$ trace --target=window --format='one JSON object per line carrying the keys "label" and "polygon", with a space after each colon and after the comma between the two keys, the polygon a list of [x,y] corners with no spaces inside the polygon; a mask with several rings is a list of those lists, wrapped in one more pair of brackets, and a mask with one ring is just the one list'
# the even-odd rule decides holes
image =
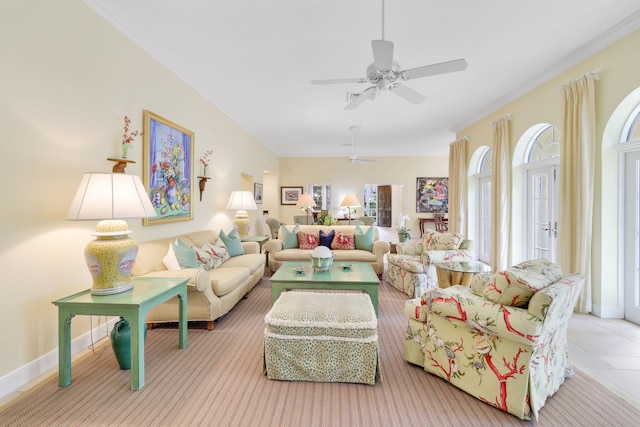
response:
{"label": "window", "polygon": [[492,189],[491,185],[492,175],[492,152],[491,148],[486,148],[479,163],[477,175],[478,179],[478,216],[477,220],[478,228],[478,240],[479,244],[478,253],[479,259],[484,262],[490,263],[491,239],[491,211]]}
{"label": "window", "polygon": [[308,184],[308,190],[310,194],[312,194],[314,200],[318,208],[315,209],[331,211],[331,185],[318,183],[319,184]]}
{"label": "window", "polygon": [[376,217],[377,213],[377,185],[371,185],[365,184],[364,189],[364,198],[363,196],[364,204],[364,216]]}

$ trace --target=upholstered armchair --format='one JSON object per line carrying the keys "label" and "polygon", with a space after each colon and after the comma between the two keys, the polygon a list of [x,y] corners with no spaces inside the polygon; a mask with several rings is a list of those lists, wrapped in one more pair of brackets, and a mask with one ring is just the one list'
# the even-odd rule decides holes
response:
{"label": "upholstered armchair", "polygon": [[489,404],[523,419],[536,419],[547,398],[557,391],[566,378],[574,372],[569,358],[567,340],[568,323],[584,281],[582,274],[569,274],[563,278],[559,266],[542,259],[525,262],[498,273],[475,275],[470,288],[457,285],[443,289],[429,288],[422,297],[408,301],[404,307],[409,320],[405,338],[405,359],[446,380],[455,386]]}
{"label": "upholstered armchair", "polygon": [[438,283],[435,264],[440,262],[457,261],[465,261],[474,259],[475,255],[472,251],[473,247],[472,241],[457,233],[439,233],[432,230],[426,230],[421,240],[413,240],[396,244],[396,254],[390,254],[386,257],[388,262],[387,271],[387,282],[410,297],[419,297],[429,288],[437,287]]}
{"label": "upholstered armchair", "polygon": [[267,218],[265,223],[269,226],[271,237],[272,239],[276,239],[278,236],[279,229],[282,224],[278,219],[272,218]]}

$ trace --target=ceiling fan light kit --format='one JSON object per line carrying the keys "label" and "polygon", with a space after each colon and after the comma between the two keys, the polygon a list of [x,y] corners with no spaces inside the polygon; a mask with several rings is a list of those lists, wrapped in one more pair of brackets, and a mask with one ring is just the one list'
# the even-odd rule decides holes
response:
{"label": "ceiling fan light kit", "polygon": [[367,67],[365,78],[352,78],[321,80],[312,80],[310,84],[333,84],[366,83],[372,85],[356,96],[352,92],[348,92],[348,103],[344,109],[349,110],[356,108],[366,100],[375,98],[379,91],[389,91],[399,96],[415,106],[427,100],[425,96],[411,88],[403,85],[405,81],[418,78],[461,71],[467,69],[467,63],[464,59],[460,59],[403,70],[393,56],[394,50],[394,43],[384,39],[384,0],[382,0],[382,38],[378,40],[371,40],[374,62]]}

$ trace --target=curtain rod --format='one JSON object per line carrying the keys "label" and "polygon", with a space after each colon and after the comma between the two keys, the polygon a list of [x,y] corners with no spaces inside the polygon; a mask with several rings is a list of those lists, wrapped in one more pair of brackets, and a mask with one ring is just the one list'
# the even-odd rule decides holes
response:
{"label": "curtain rod", "polygon": [[505,119],[509,121],[511,121],[512,117],[513,116],[509,113],[510,114],[506,114],[492,121],[492,124],[497,122],[503,119]]}
{"label": "curtain rod", "polygon": [[600,72],[601,68],[596,68],[570,81],[565,83],[558,87],[558,90],[562,90],[565,87],[574,83],[588,76],[592,76],[595,80],[599,80],[600,78]]}
{"label": "curtain rod", "polygon": [[450,145],[455,144],[462,141],[467,141],[470,139],[466,135],[462,137],[455,140],[450,143]]}

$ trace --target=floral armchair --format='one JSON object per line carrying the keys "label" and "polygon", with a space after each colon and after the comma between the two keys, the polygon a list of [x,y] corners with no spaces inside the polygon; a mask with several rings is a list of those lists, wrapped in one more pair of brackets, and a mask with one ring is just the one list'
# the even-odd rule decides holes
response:
{"label": "floral armchair", "polygon": [[387,282],[397,289],[412,297],[419,297],[429,288],[437,287],[438,283],[435,264],[441,262],[470,260],[474,258],[472,241],[457,233],[440,233],[427,229],[421,240],[413,240],[397,244],[396,249],[397,253],[387,255]]}
{"label": "floral armchair", "polygon": [[559,266],[542,259],[522,263],[501,272],[475,275],[470,288],[457,285],[443,289],[429,289],[422,297],[407,301],[405,311],[410,320],[405,337],[405,359],[446,380],[457,387],[485,402],[522,419],[538,418],[538,413],[547,400],[573,372],[568,353],[567,336],[568,323],[585,278],[575,273],[562,278]]}

